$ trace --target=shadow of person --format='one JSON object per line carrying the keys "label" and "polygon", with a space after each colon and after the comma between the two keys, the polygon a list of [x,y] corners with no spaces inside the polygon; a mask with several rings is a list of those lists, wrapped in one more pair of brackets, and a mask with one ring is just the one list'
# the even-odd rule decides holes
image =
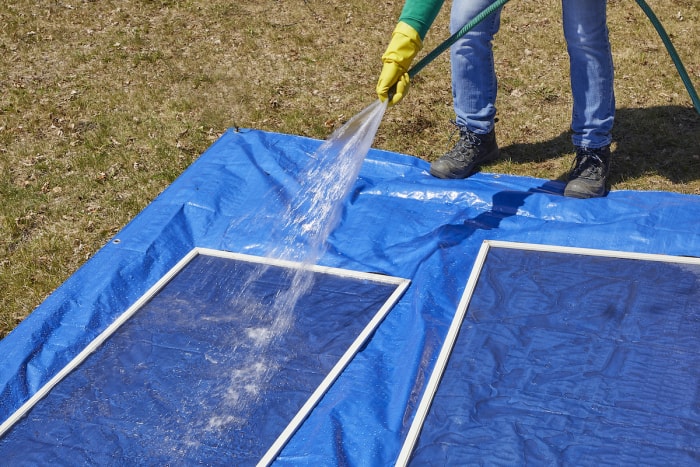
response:
{"label": "shadow of person", "polygon": [[499,191],[493,194],[489,209],[473,217],[465,219],[459,223],[447,224],[441,226],[430,235],[437,239],[436,244],[438,248],[443,249],[452,247],[461,243],[472,236],[478,231],[497,230],[504,220],[518,214],[520,208],[525,205],[526,199],[535,194],[544,193],[562,195],[564,184],[553,181],[548,181],[539,186],[531,188],[526,191],[510,190]]}
{"label": "shadow of person", "polygon": [[617,110],[614,131],[616,146],[613,156],[612,183],[654,174],[662,176],[674,183],[685,183],[700,179],[700,116],[693,108],[676,106],[662,106],[647,108],[625,108]]}
{"label": "shadow of person", "polygon": [[[614,184],[623,181],[653,175],[659,175],[674,183],[685,183],[700,179],[700,116],[692,107],[672,106],[659,106],[646,108],[625,108],[617,109],[615,123],[613,130],[613,153],[610,183]],[[503,147],[501,152],[515,163],[541,162],[574,152],[571,142],[571,132],[567,131],[550,140],[533,143],[519,143]],[[568,172],[556,174],[553,180],[563,181],[567,179]]]}

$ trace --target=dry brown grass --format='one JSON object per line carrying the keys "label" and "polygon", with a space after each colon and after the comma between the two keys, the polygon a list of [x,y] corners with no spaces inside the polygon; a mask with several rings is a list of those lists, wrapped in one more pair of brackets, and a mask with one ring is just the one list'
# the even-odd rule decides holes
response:
{"label": "dry brown grass", "polygon": [[[273,0],[245,1],[217,0],[88,0],[44,1],[16,0],[0,4],[0,198],[0,336],[4,335],[169,184],[227,128],[238,126],[321,138],[376,99],[373,91],[380,67],[379,61],[402,6],[402,1]],[[611,0],[608,12],[617,70],[618,121],[616,128],[616,157],[612,176],[614,189],[651,189],[700,194],[700,121],[662,44],[643,12],[632,0]],[[495,47],[500,84],[498,137],[505,157],[487,170],[555,179],[568,170],[571,153],[567,131],[570,109],[567,62],[560,25],[559,1],[514,0],[507,5]],[[433,160],[447,148],[452,112],[447,56],[442,56],[420,73],[406,99],[386,114],[374,146]],[[700,6],[696,0],[657,0],[650,3],[671,36],[694,82],[700,77]],[[447,5],[426,40],[426,52],[447,37]]]}

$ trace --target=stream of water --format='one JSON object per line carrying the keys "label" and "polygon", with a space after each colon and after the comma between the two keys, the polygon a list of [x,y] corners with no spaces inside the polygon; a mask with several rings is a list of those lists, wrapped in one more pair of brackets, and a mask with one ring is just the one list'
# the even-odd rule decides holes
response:
{"label": "stream of water", "polygon": [[[213,409],[208,420],[201,420],[192,428],[225,433],[235,428],[250,415],[250,406],[256,404],[274,377],[280,364],[277,356],[269,356],[267,350],[278,336],[288,332],[294,323],[294,309],[297,302],[313,285],[313,274],[308,268],[316,264],[326,250],[328,237],[340,222],[345,201],[355,184],[363,162],[373,142],[387,106],[377,100],[336,130],[308,159],[308,166],[298,174],[298,191],[280,217],[278,234],[271,237],[284,239],[270,248],[266,257],[300,262],[301,268],[290,270],[288,280],[289,286],[278,292],[272,304],[263,306],[248,293],[249,287],[265,273],[265,266],[261,266],[239,290],[233,291],[231,303],[238,309],[245,309],[246,314],[264,316],[269,326],[245,329],[244,343],[239,342],[235,345],[246,347],[247,356],[230,374],[222,375],[221,387],[207,404]],[[191,431],[190,436],[196,439],[196,434]]]}

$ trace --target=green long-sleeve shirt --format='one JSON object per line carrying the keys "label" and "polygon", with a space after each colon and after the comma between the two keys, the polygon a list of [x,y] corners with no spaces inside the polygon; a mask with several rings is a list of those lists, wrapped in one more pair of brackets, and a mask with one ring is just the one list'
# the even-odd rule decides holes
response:
{"label": "green long-sleeve shirt", "polygon": [[439,12],[445,0],[406,0],[400,16],[399,21],[406,23],[415,29],[423,40]]}

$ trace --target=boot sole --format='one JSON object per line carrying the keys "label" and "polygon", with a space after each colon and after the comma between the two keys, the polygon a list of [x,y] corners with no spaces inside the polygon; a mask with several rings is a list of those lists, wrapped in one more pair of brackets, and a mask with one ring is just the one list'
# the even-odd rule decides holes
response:
{"label": "boot sole", "polygon": [[571,187],[567,184],[564,191],[564,196],[572,198],[583,199],[602,197],[606,196],[607,190],[605,186],[604,186],[599,190],[596,191],[591,189],[587,189],[587,187],[577,186],[575,185]]}
{"label": "boot sole", "polygon": [[441,171],[435,168],[433,163],[430,167],[430,174],[435,177],[443,179],[461,179],[466,178],[473,174],[482,165],[486,163],[491,162],[499,158],[501,149],[497,148],[496,149],[483,158],[476,162],[466,171],[455,172],[447,171]]}

